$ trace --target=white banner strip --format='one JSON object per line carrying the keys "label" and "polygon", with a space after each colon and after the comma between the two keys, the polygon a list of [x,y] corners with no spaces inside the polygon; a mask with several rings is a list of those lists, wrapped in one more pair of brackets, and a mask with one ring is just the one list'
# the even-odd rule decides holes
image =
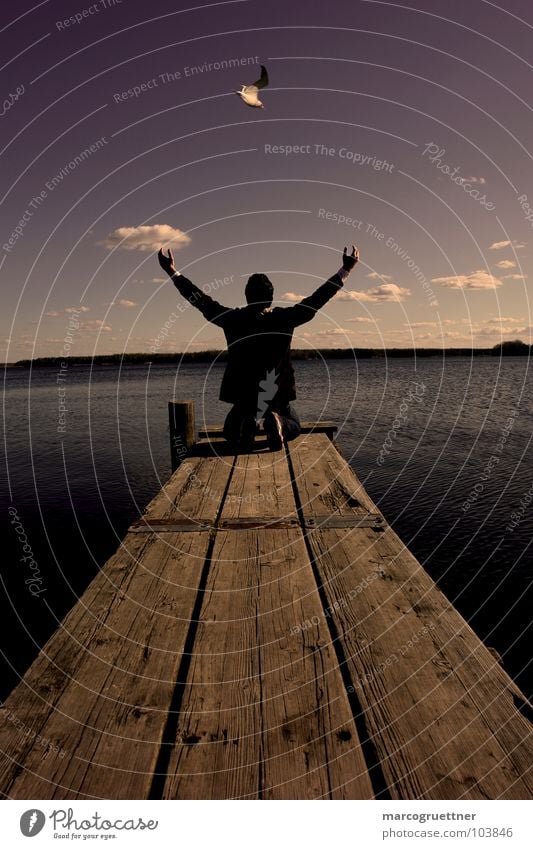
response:
{"label": "white banner strip", "polygon": [[5,800],[2,807],[2,845],[8,847],[56,847],[67,841],[85,845],[172,848],[184,846],[190,849],[227,846],[233,849],[279,849],[326,847],[335,843],[339,847],[372,849],[376,847],[448,847],[497,846],[505,849],[531,849],[531,801],[489,801],[481,802],[413,801],[391,802],[355,801],[336,801],[327,805],[322,801],[110,801],[104,800],[63,802]]}

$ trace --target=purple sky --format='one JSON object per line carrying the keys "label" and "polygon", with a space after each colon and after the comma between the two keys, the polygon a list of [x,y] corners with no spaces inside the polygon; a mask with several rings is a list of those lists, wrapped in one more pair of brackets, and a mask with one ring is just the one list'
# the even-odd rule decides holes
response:
{"label": "purple sky", "polygon": [[[185,304],[159,269],[152,250],[170,235],[178,267],[227,306],[242,304],[245,278],[254,271],[266,272],[274,281],[277,299],[288,303],[306,295],[338,268],[343,245],[356,243],[362,258],[341,295],[295,337],[295,346],[486,346],[517,337],[530,341],[531,319],[527,288],[533,232],[532,83],[533,8],[528,0],[507,0],[502,5],[484,0],[411,0],[410,4],[356,0],[322,3],[245,0],[199,5],[157,0],[20,3],[4,8],[2,26],[2,243],[0,258],[4,304],[1,315],[2,359],[62,355],[69,332],[71,355],[131,351],[175,351],[223,347],[223,334]],[[263,93],[265,110],[247,108],[233,92],[259,75],[258,62],[267,65],[271,83]]]}

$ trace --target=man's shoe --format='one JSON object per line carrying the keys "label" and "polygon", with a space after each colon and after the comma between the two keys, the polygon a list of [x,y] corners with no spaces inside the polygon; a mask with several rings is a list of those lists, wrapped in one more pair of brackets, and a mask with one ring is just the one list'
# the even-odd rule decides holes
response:
{"label": "man's shoe", "polygon": [[257,430],[257,423],[254,416],[243,418],[240,429],[239,438],[237,444],[237,453],[252,453],[254,449],[255,437]]}
{"label": "man's shoe", "polygon": [[283,427],[281,418],[276,412],[268,411],[264,418],[264,428],[267,439],[267,443],[271,451],[278,451],[282,449],[285,443],[283,432]]}

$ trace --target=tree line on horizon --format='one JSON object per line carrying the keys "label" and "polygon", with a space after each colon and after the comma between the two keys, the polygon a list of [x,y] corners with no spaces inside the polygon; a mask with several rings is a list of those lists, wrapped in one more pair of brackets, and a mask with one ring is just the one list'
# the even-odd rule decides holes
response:
{"label": "tree line on horizon", "polygon": [[[532,354],[531,346],[520,340],[500,342],[491,348],[380,348],[293,349],[291,355],[294,360],[377,358],[388,357],[398,358],[440,356],[522,356]],[[212,362],[216,360],[224,363],[227,359],[227,351],[215,350],[178,353],[164,353],[150,354],[145,352],[71,357],[71,363],[80,365],[103,364],[172,364],[186,362]],[[9,365],[18,367],[41,366],[58,366],[65,361],[65,357],[41,357],[33,359],[23,359]]]}

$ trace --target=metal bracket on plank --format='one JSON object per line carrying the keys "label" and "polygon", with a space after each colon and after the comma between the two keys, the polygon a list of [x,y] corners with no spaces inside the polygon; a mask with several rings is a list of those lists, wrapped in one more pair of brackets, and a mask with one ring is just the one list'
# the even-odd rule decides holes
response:
{"label": "metal bracket on plank", "polygon": [[300,527],[299,520],[295,517],[240,517],[232,519],[223,519],[219,520],[217,527],[222,530],[237,530],[260,529],[287,529]]}
{"label": "metal bracket on plank", "polygon": [[140,519],[131,525],[128,532],[133,533],[160,533],[195,532],[208,531],[215,528],[214,523],[198,521],[184,517],[178,520],[164,519]]}
{"label": "metal bracket on plank", "polygon": [[301,527],[297,517],[242,517],[223,519],[211,522],[199,521],[184,517],[177,520],[165,519],[141,519],[137,521],[130,527],[129,532],[138,533],[158,533],[199,532],[213,530],[239,530],[262,529],[289,529]]}
{"label": "metal bracket on plank", "polygon": [[340,515],[328,515],[304,518],[304,527],[310,530],[336,528],[344,528],[348,529],[363,528],[384,529],[385,525],[384,517],[379,514],[369,513],[365,515],[346,516]]}
{"label": "metal bracket on plank", "polygon": [[[136,533],[163,533],[196,532],[215,530],[291,529],[300,528],[300,522],[297,517],[242,517],[223,519],[214,522],[198,521],[184,517],[177,520],[159,518],[149,519],[140,519],[129,528],[129,532]],[[378,530],[383,529],[385,525],[383,517],[379,514],[370,514],[353,516],[332,515],[328,514],[304,519],[303,524],[304,529],[311,530],[334,528],[344,528],[348,529],[368,527]]]}

